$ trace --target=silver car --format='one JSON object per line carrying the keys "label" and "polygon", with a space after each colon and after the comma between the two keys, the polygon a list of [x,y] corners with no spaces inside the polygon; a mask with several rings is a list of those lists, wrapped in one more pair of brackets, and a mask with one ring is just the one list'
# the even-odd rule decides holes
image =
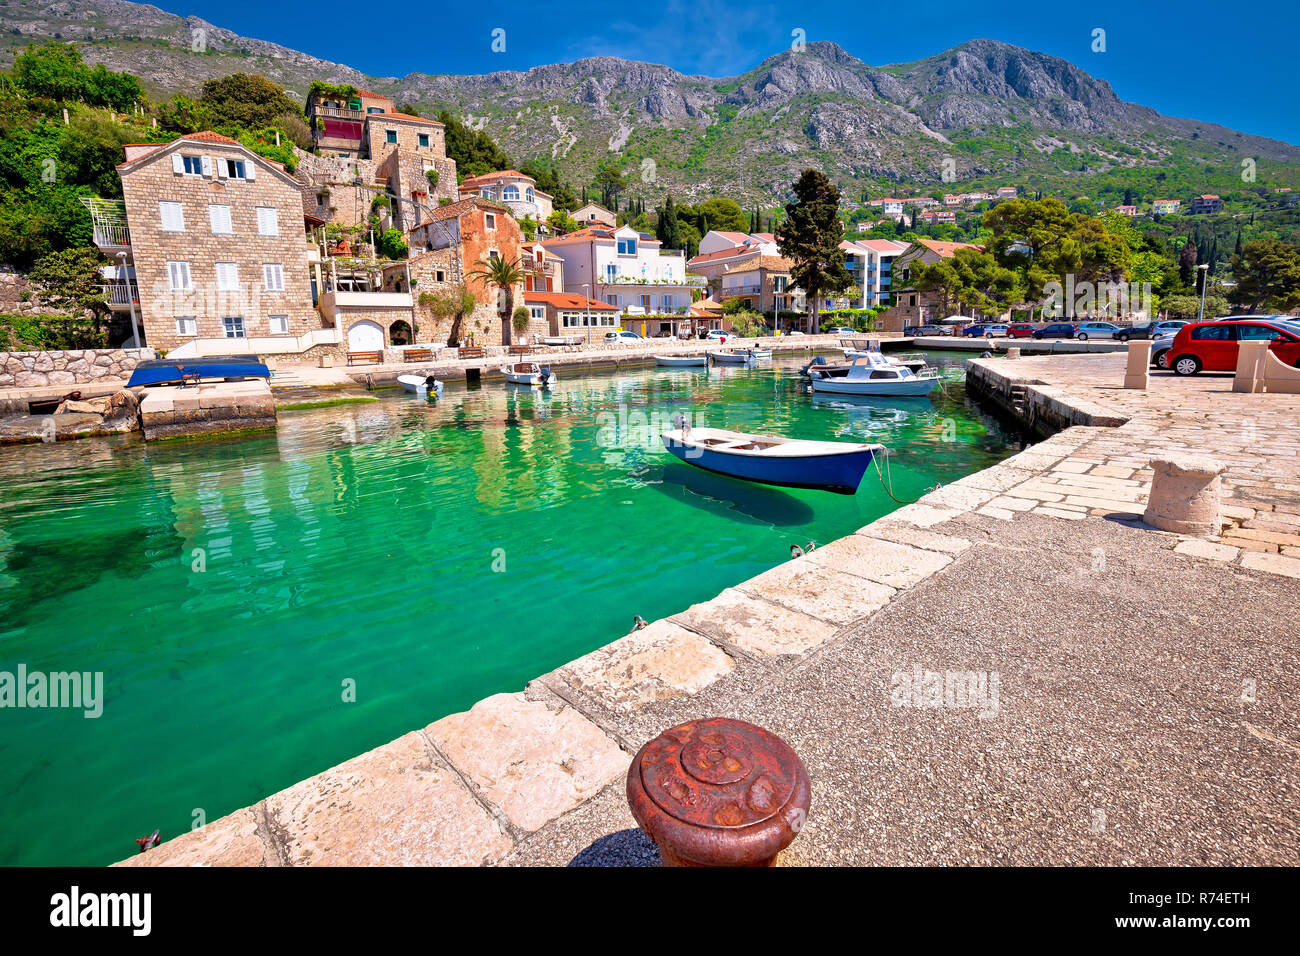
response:
{"label": "silver car", "polygon": [[1113,339],[1117,333],[1123,331],[1120,326],[1107,322],[1084,322],[1079,325],[1076,334],[1077,341],[1086,341],[1090,339]]}

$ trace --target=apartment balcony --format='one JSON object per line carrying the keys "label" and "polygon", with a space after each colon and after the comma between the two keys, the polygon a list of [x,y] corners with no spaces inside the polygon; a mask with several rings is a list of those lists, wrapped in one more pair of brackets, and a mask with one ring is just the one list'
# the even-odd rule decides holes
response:
{"label": "apartment balcony", "polygon": [[101,286],[109,307],[115,311],[130,311],[133,307],[138,310],[140,306],[138,287],[135,282],[128,282],[116,281],[107,283]]}
{"label": "apartment balcony", "polygon": [[107,255],[114,256],[119,252],[130,250],[130,238],[124,203],[120,200],[108,200],[95,197],[82,197],[81,201],[91,213],[93,240],[97,247]]}
{"label": "apartment balcony", "polygon": [[520,268],[524,270],[543,275],[554,276],[558,271],[557,263],[553,260],[544,260],[539,264],[535,258],[530,256],[522,256],[520,262]]}
{"label": "apartment balcony", "polygon": [[319,106],[314,109],[314,114],[319,117],[326,117],[334,119],[339,119],[351,121],[364,121],[366,114],[360,110],[334,107]]}
{"label": "apartment balcony", "polygon": [[761,294],[763,292],[763,288],[761,284],[751,284],[753,285],[731,286],[722,288],[722,295],[725,297],[729,296]]}

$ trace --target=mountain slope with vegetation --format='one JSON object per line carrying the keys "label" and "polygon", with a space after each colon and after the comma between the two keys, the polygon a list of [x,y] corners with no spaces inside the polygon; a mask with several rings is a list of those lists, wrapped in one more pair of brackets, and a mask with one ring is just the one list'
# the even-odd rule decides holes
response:
{"label": "mountain slope with vegetation", "polygon": [[373,76],[268,42],[244,38],[213,25],[123,0],[63,0],[46,6],[9,0],[0,5],[0,65],[25,43],[50,37],[77,43],[87,61],[137,74],[152,95],[193,94],[204,80],[232,73],[262,73],[301,97],[314,79],[373,88],[428,114],[446,110],[491,135],[511,156],[562,163],[575,181],[591,181],[600,163],[614,161],[628,179],[629,194],[652,199],[667,188],[691,199],[724,193],[744,203],[775,203],[805,166],[827,169],[850,201],[890,191],[927,192],[1001,184],[1114,204],[1131,188],[1140,200],[1242,189],[1243,160],[1252,160],[1259,185],[1300,187],[1300,147],[1206,123],[1174,118],[1120,100],[1108,84],[1061,59],[980,38],[914,63],[870,67],[829,41],[775,54],[739,77],[686,76],[664,66],[607,57],[471,76],[414,74],[399,78]]}

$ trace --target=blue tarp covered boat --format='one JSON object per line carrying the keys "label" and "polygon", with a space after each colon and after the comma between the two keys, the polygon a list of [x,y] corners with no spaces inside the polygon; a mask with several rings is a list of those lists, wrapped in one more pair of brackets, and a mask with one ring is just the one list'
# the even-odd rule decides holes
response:
{"label": "blue tarp covered boat", "polygon": [[271,372],[257,355],[227,355],[223,356],[210,356],[182,359],[163,359],[147,360],[136,366],[127,384],[128,387],[142,385],[181,384],[216,379],[270,378]]}
{"label": "blue tarp covered boat", "polygon": [[844,494],[854,494],[874,456],[884,451],[883,445],[793,439],[747,434],[720,429],[680,427],[662,434],[665,447],[678,458],[697,467],[744,480],[779,486],[826,490]]}

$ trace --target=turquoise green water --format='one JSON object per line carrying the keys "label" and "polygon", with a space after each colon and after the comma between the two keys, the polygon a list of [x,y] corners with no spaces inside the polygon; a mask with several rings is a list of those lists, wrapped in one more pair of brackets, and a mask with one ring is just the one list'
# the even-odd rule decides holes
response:
{"label": "turquoise green water", "polygon": [[654,621],[788,559],[790,544],[834,539],[895,508],[871,470],[856,496],[765,488],[701,472],[668,456],[656,434],[680,410],[700,424],[814,438],[879,441],[892,448],[893,491],[902,499],[989,465],[1010,453],[1010,439],[994,421],[965,406],[961,389],[919,400],[826,402],[803,393],[794,360],[759,369],[664,370],[565,377],[551,394],[490,382],[477,391],[454,385],[436,407],[396,393],[376,404],[284,413],[277,433],[261,437],[150,444],[133,439],[0,449],[0,671],[103,671],[105,700],[97,720],[70,709],[0,709],[0,864],[105,864],[135,852],[134,839],[161,827],[164,839],[236,809],[493,693],[520,689],[527,680],[627,633],[634,613]]}

